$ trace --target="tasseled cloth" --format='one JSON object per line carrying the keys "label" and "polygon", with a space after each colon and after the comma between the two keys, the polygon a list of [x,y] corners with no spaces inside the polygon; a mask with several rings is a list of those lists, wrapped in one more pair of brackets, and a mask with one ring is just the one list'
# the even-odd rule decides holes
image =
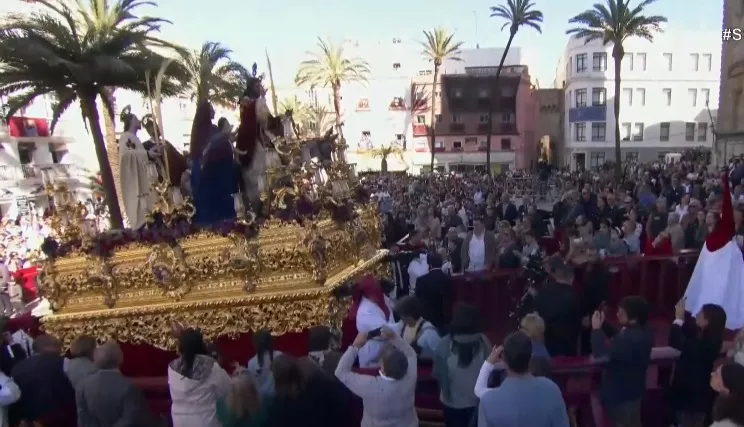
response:
{"label": "tasseled cloth", "polygon": [[236,149],[242,153],[238,157],[241,166],[248,169],[252,164],[254,158],[256,146],[258,142],[259,132],[256,110],[256,100],[240,107],[240,124],[238,128],[236,142]]}

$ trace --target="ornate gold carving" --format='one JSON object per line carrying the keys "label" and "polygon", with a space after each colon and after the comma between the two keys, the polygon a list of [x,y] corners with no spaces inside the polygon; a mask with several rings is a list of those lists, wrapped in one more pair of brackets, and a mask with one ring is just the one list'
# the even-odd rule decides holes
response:
{"label": "ornate gold carving", "polygon": [[360,211],[350,228],[330,220],[307,221],[304,227],[272,220],[263,223],[256,238],[235,234],[226,237],[206,231],[179,239],[174,245],[162,244],[151,246],[135,243],[116,250],[106,259],[90,258],[74,254],[44,262],[38,281],[41,294],[50,300],[54,314],[45,318],[45,328],[68,341],[83,332],[102,338],[116,335],[127,341],[150,342],[165,348],[171,319],[210,330],[215,334],[233,334],[268,325],[278,334],[329,322],[328,300],[333,289],[354,278],[378,269],[385,251],[376,251],[369,237],[374,226],[370,221],[377,217],[371,211]]}
{"label": "ornate gold carving", "polygon": [[156,286],[161,289],[164,295],[174,299],[180,299],[189,292],[191,287],[188,278],[188,268],[186,265],[183,251],[180,246],[173,246],[165,244],[159,244],[153,246],[146,265],[151,274]]}
{"label": "ornate gold carving", "polygon": [[248,294],[241,292],[239,296],[175,302],[94,311],[52,315],[43,319],[43,330],[62,339],[66,346],[75,338],[81,335],[90,335],[102,340],[115,339],[123,342],[146,343],[165,349],[172,349],[176,346],[171,334],[171,326],[174,322],[201,328],[206,338],[211,339],[222,336],[234,337],[242,333],[267,328],[275,335],[301,331],[316,325],[328,325],[338,329],[349,307],[349,300],[338,300],[330,295],[334,289],[379,269],[387,251],[379,251],[375,256],[356,267],[347,268],[329,279],[326,286],[292,291],[260,293],[260,285],[256,293]]}
{"label": "ornate gold carving", "polygon": [[[86,240],[91,236],[82,228],[86,223],[86,219],[88,211],[84,204],[75,200],[74,192],[70,191],[67,185],[63,183],[58,183],[52,184],[50,183],[45,185],[45,191],[48,197],[52,198],[54,202],[54,206],[50,224],[53,236],[57,239],[59,243],[65,243],[77,240]],[[46,181],[46,177],[42,177]]]}
{"label": "ornate gold carving", "polygon": [[329,244],[328,240],[321,234],[316,223],[311,222],[306,227],[305,234],[302,241],[302,245],[307,253],[306,256],[307,270],[311,272],[313,276],[313,280],[320,285],[324,284],[328,275],[327,269],[328,265],[327,255]]}
{"label": "ornate gold carving", "polygon": [[152,211],[147,214],[146,219],[148,224],[151,225],[155,223],[157,217],[160,217],[167,226],[172,226],[177,220],[184,220],[191,221],[196,211],[194,206],[188,198],[178,203],[173,202],[172,192],[173,188],[166,175],[164,179],[157,182],[153,183],[152,188],[157,197],[156,201],[153,206]]}
{"label": "ornate gold carving", "polygon": [[258,246],[255,241],[250,240],[243,235],[237,234],[233,234],[229,237],[234,246],[224,249],[220,262],[225,264],[228,268],[228,272],[235,276],[243,280],[243,290],[246,292],[252,292],[255,288],[259,271]]}
{"label": "ornate gold carving", "polygon": [[90,288],[97,288],[101,289],[104,297],[103,303],[110,308],[114,307],[118,298],[118,291],[115,280],[112,273],[112,269],[107,259],[88,257],[90,262],[89,267],[85,272],[87,279],[87,283]]}

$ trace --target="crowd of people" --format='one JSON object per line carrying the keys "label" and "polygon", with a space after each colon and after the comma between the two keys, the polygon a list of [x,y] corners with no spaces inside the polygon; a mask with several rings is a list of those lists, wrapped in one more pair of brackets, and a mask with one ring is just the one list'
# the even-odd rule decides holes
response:
{"label": "crowd of people", "polygon": [[[351,409],[361,401],[361,426],[418,427],[416,396],[421,393],[438,393],[446,427],[570,426],[571,421],[561,390],[552,379],[552,358],[588,354],[599,360],[603,375],[599,393],[604,410],[614,426],[641,427],[641,407],[653,347],[658,344],[649,319],[653,309],[642,296],[625,296],[613,314],[608,306],[610,272],[602,262],[603,258],[647,254],[671,254],[700,249],[716,227],[725,197],[731,196],[738,244],[744,239],[744,160],[735,160],[730,169],[731,195],[724,193],[719,172],[693,158],[683,157],[679,163],[634,165],[618,183],[607,172],[555,172],[533,175],[523,172],[488,177],[476,173],[417,176],[369,175],[363,181],[379,202],[390,269],[390,280],[367,276],[353,286],[348,321],[356,327],[357,336],[343,352],[335,349],[332,330],[322,325],[308,331],[308,354],[299,358],[275,350],[269,331],[254,332],[255,355],[244,363],[226,366],[217,347],[205,341],[199,330],[175,325],[179,355],[167,367],[172,423],[175,427],[353,426],[356,413]],[[124,356],[117,342],[98,345],[93,337],[78,337],[64,356],[59,342],[53,336],[13,337],[5,333],[0,351],[0,404],[8,414],[2,425],[93,426],[158,426],[141,389],[118,371]],[[739,335],[722,363],[727,310],[719,304],[705,304],[698,313],[688,313],[683,299],[676,308],[667,343],[680,352],[668,393],[670,409],[680,427],[744,427],[744,333]],[[522,267],[542,269],[545,280],[531,281],[519,310],[520,328],[495,344],[485,328],[478,308],[463,304],[452,308],[454,276]],[[582,292],[576,292],[574,267],[587,266]],[[551,205],[544,197],[556,188],[560,181],[560,198]],[[557,239],[556,252],[546,255],[545,238]]]}

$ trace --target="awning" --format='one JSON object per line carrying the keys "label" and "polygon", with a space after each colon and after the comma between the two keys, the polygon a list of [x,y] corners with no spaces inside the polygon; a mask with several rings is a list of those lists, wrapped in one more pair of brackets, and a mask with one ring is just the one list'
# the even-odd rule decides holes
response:
{"label": "awning", "polygon": [[49,125],[47,120],[42,118],[18,117],[11,117],[8,121],[9,133],[10,137],[20,138],[50,137]]}

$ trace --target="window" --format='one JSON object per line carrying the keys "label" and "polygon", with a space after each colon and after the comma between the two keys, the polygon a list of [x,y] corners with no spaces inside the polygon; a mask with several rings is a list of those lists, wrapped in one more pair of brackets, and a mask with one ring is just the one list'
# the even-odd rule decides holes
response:
{"label": "window", "polygon": [[646,59],[646,53],[637,53],[636,56],[637,59],[636,64],[640,71],[646,71],[647,62]]}
{"label": "window", "polygon": [[399,63],[393,63],[393,69],[395,70],[399,70],[401,68],[401,64]]}
{"label": "window", "polygon": [[695,131],[695,123],[688,123],[690,122],[686,123],[685,134],[685,141],[694,141]]}
{"label": "window", "polygon": [[590,168],[596,168],[594,169],[601,167],[605,162],[605,153],[601,152],[592,152],[590,155]]}
{"label": "window", "polygon": [[697,124],[698,128],[697,140],[703,142],[707,140],[707,137],[708,123],[699,123]]}
{"label": "window", "polygon": [[459,114],[452,114],[452,123],[457,124],[461,123],[462,118],[461,117]]}
{"label": "window", "polygon": [[592,141],[605,141],[606,137],[606,122],[592,122]]}
{"label": "window", "polygon": [[479,122],[482,124],[487,124],[489,119],[487,118],[489,117],[488,114],[481,114],[479,117]]}
{"label": "window", "polygon": [[403,98],[401,97],[393,97],[393,99],[390,104],[390,109],[405,109],[405,103]]}
{"label": "window", "polygon": [[638,163],[639,156],[639,152],[627,152],[625,158],[625,162],[628,163],[634,164]]}
{"label": "window", "polygon": [[693,108],[697,106],[697,89],[689,89],[688,91],[688,95],[690,104]]}
{"label": "window", "polygon": [[416,124],[421,125],[427,124],[426,123],[426,119],[424,115],[417,115],[416,118]]}
{"label": "window", "polygon": [[660,124],[660,141],[669,141],[670,133],[670,123],[668,122],[663,122],[661,123]]}
{"label": "window", "polygon": [[363,137],[367,137],[367,138],[371,137],[371,132],[369,131],[362,131],[362,135]]}
{"label": "window", "polygon": [[462,142],[460,141],[455,141],[454,140],[453,145],[454,150],[462,150]]}
{"label": "window", "polygon": [[478,98],[481,99],[487,99],[489,96],[489,90],[485,88],[481,88],[478,92]]}
{"label": "window", "polygon": [[595,52],[592,57],[593,61],[593,71],[597,71],[602,72],[607,70],[607,52]]}
{"label": "window", "polygon": [[441,96],[441,91],[435,91],[435,96],[436,98],[440,98]]}
{"label": "window", "polygon": [[663,56],[667,64],[667,67],[668,71],[672,71],[673,67],[673,57],[672,53],[664,53]]}
{"label": "window", "polygon": [[592,105],[595,106],[602,106],[606,104],[606,89],[604,88],[592,88]]}
{"label": "window", "polygon": [[436,114],[435,117],[436,123],[442,123],[442,114]]}
{"label": "window", "polygon": [[646,96],[645,89],[641,88],[637,89],[636,90],[636,97],[637,101],[640,105],[645,106],[646,102]]}
{"label": "window", "polygon": [[573,57],[569,57],[569,60],[567,66],[567,75],[571,75],[573,68]]}
{"label": "window", "polygon": [[33,161],[33,153],[35,149],[35,144],[27,142],[19,142],[18,145],[19,162],[23,165],[30,165]]}
{"label": "window", "polygon": [[439,149],[443,149],[444,147],[444,142],[442,141],[436,141],[435,146],[435,148]]}
{"label": "window", "polygon": [[579,89],[575,90],[575,100],[576,108],[579,108],[586,107],[587,99],[587,89]]}
{"label": "window", "polygon": [[512,150],[511,145],[511,139],[509,138],[501,138],[501,150],[508,151]]}
{"label": "window", "polygon": [[703,63],[707,70],[708,71],[712,71],[712,54],[704,54],[702,55],[703,59]]}
{"label": "window", "polygon": [[623,102],[628,106],[632,106],[633,102],[633,93],[632,89],[623,89],[622,95],[623,97]]}
{"label": "window", "polygon": [[625,69],[628,71],[633,71],[634,67],[634,54],[632,53],[628,53],[626,52],[623,64],[625,65]]}
{"label": "window", "polygon": [[68,152],[67,150],[58,148],[54,149],[50,146],[50,153],[52,157],[52,162],[55,164],[60,164],[63,160]]}
{"label": "window", "polygon": [[632,126],[631,123],[622,123],[622,132],[621,136],[623,141],[630,141],[631,135],[631,130]]}
{"label": "window", "polygon": [[369,99],[367,98],[362,98],[357,101],[357,110],[369,110],[370,108]]}
{"label": "window", "polygon": [[575,140],[578,141],[586,141],[586,123],[575,123]]}
{"label": "window", "polygon": [[514,115],[511,113],[502,113],[501,122],[504,124],[513,124],[514,122]]}
{"label": "window", "polygon": [[667,106],[671,106],[672,98],[672,90],[668,88],[664,88],[666,89],[663,89],[663,95]]}
{"label": "window", "polygon": [[709,105],[710,97],[710,90],[708,89],[701,89],[701,95],[703,99],[705,107]]}
{"label": "window", "polygon": [[588,54],[585,53],[576,55],[576,72],[578,73],[585,72],[587,69],[587,55]]}
{"label": "window", "polygon": [[633,137],[633,141],[641,141],[643,140],[644,130],[644,124],[642,123],[635,123]]}
{"label": "window", "polygon": [[696,71],[695,72],[699,71],[699,61],[700,59],[699,54],[693,53],[695,54],[690,54],[690,56],[692,71]]}

